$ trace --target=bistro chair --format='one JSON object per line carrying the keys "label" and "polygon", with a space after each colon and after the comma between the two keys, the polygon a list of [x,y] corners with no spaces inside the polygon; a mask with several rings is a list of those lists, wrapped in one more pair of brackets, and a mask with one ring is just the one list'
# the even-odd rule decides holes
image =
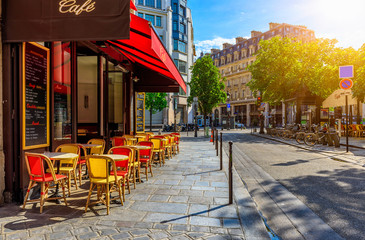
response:
{"label": "bistro chair", "polygon": [[[108,154],[119,154],[121,155],[128,156],[128,161],[117,161],[115,162],[116,168],[116,172],[118,176],[122,177],[122,179],[121,183],[122,189],[123,201],[125,201],[125,184],[129,185],[128,186],[128,190],[129,194],[131,193],[130,188],[130,182],[131,168],[130,166],[134,164],[132,161],[134,158],[134,150],[129,147],[125,146],[119,146],[111,148],[108,152]],[[114,175],[114,171],[111,171],[110,175]]]}
{"label": "bistro chair", "polygon": [[171,134],[175,136],[175,140],[176,144],[177,153],[179,153],[179,149],[180,139],[181,136],[180,133],[173,133]]}
{"label": "bistro chair", "polygon": [[[59,199],[63,198],[66,206],[67,206],[67,202],[65,194],[65,180],[68,178],[64,175],[56,174],[52,163],[50,159],[46,156],[41,154],[31,153],[25,152],[25,158],[27,169],[30,179],[26,195],[24,199],[23,208],[24,209],[27,202],[40,202],[40,213],[42,213],[43,209],[44,202],[48,200],[52,200]],[[63,197],[56,197],[48,198],[48,190],[51,184],[52,183],[56,184],[60,183],[62,187],[63,193]],[[30,190],[37,184],[41,184],[41,194],[40,199],[28,200]],[[50,172],[48,173],[44,171],[47,166]]]}
{"label": "bistro chair", "polygon": [[102,146],[100,147],[94,147],[90,149],[90,155],[99,155],[104,153],[106,142],[105,144],[105,140],[101,139],[93,138],[95,139],[91,139],[86,143],[89,144],[93,144]]}
{"label": "bistro chair", "polygon": [[87,153],[87,149],[81,144],[73,144],[76,145],[79,149],[79,156],[77,164],[78,168],[79,182],[79,186],[83,185],[82,184],[82,167],[85,166],[86,168],[86,159],[88,154]]}
{"label": "bistro chair", "polygon": [[166,134],[164,135],[163,135],[166,140],[167,138],[167,142],[165,146],[166,148],[166,154],[168,158],[168,159],[172,159],[172,153],[173,149],[171,136],[170,134]]}
{"label": "bistro chair", "polygon": [[[106,156],[91,155],[87,157],[87,161],[90,183],[90,187],[86,204],[85,211],[86,213],[89,206],[101,203],[105,204],[107,208],[107,213],[109,216],[110,194],[114,191],[113,186],[116,187],[119,194],[119,198],[122,206],[123,204],[121,185],[119,184],[122,177],[117,175],[116,170],[117,169],[114,161],[110,158]],[[90,203],[90,198],[92,193],[95,188],[97,188],[97,201]],[[112,170],[113,174],[109,174]]]}
{"label": "bistro chair", "polygon": [[[71,196],[71,177],[73,176],[74,181],[76,189],[77,190],[78,189],[77,185],[76,176],[76,170],[79,158],[75,158],[77,159],[61,160],[60,159],[59,165],[60,163],[59,172],[67,175],[68,177],[68,188],[69,196]],[[59,146],[58,146],[55,151],[58,152],[68,153],[72,153],[76,154],[80,156],[80,149],[77,145],[73,144],[63,144]]]}
{"label": "bistro chair", "polygon": [[143,149],[139,150],[139,156],[138,154],[139,162],[142,164],[144,164],[146,179],[148,182],[148,168],[150,169],[151,177],[153,177],[152,168],[152,164],[151,164],[153,153],[154,144],[150,141],[142,141],[137,144],[137,145],[142,146],[146,146],[151,148],[149,149]]}
{"label": "bistro chair", "polygon": [[157,155],[157,161],[160,165],[161,168],[162,164],[162,161],[164,164],[164,152],[165,150],[163,144],[163,140],[162,142],[161,138],[152,138],[149,140],[153,143],[153,147],[154,145],[152,152],[153,156],[153,160],[155,163],[155,158]]}
{"label": "bistro chair", "polygon": [[127,145],[126,143],[127,141],[125,137],[117,136],[111,138],[112,142],[112,147],[118,146],[122,146]]}

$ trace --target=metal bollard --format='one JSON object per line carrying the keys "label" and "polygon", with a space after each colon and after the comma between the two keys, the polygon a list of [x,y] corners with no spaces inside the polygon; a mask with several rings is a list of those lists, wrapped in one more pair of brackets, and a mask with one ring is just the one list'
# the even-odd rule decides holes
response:
{"label": "metal bollard", "polygon": [[222,151],[223,153],[222,149],[223,148],[222,146],[223,138],[223,134],[221,131],[220,136],[220,170],[223,170],[223,161],[222,157],[223,155]]}
{"label": "metal bollard", "polygon": [[212,129],[212,134],[211,132],[213,139],[212,143],[213,141],[213,146],[214,144],[214,139],[215,141],[214,132],[215,132],[213,126]]}
{"label": "metal bollard", "polygon": [[232,146],[233,144],[230,140],[229,145],[229,204],[232,204],[233,202],[233,186],[232,169],[233,162],[232,153]]}

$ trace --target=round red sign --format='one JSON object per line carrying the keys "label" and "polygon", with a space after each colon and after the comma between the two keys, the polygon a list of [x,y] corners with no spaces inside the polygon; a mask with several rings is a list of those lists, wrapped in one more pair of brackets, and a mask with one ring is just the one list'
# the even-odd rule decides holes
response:
{"label": "round red sign", "polygon": [[341,80],[339,85],[341,89],[347,90],[352,88],[353,84],[353,81],[350,79],[344,79],[342,80]]}

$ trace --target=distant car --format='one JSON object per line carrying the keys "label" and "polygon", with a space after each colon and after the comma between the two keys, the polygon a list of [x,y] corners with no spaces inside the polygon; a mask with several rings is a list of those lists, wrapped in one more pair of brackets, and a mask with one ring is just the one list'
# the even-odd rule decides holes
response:
{"label": "distant car", "polygon": [[245,127],[243,123],[239,123],[235,122],[235,128],[241,128],[245,129]]}

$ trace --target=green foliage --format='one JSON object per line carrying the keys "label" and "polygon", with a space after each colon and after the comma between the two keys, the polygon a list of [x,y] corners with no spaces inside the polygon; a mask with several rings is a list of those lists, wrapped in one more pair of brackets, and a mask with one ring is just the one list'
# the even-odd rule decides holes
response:
{"label": "green foliage", "polygon": [[167,107],[167,102],[165,97],[168,95],[165,93],[146,93],[146,99],[145,106],[147,110],[154,114],[162,110]]}
{"label": "green foliage", "polygon": [[360,101],[364,101],[365,95],[365,43],[358,51],[356,57],[352,59],[356,59],[354,65],[355,72],[354,81],[354,85],[352,89],[353,91],[353,95],[359,99]]}
{"label": "green foliage", "polygon": [[264,102],[274,104],[286,99],[292,98],[303,92],[308,90],[312,94],[326,98],[338,87],[339,80],[338,73],[338,67],[340,62],[348,58],[346,54],[351,55],[350,50],[346,50],[335,47],[336,40],[320,39],[308,43],[304,43],[288,38],[274,37],[272,39],[260,42],[260,48],[258,52],[256,61],[248,68],[252,73],[252,79],[248,84],[252,91],[260,91]]}
{"label": "green foliage", "polygon": [[225,86],[218,69],[213,63],[213,61],[209,54],[195,61],[195,64],[191,67],[192,71],[192,76],[190,84],[189,82],[190,90],[190,95],[188,98],[188,102],[190,106],[193,101],[193,97],[198,97],[198,101],[199,109],[205,116],[212,112],[212,109],[218,105],[218,104],[226,101],[227,96],[224,90]]}

